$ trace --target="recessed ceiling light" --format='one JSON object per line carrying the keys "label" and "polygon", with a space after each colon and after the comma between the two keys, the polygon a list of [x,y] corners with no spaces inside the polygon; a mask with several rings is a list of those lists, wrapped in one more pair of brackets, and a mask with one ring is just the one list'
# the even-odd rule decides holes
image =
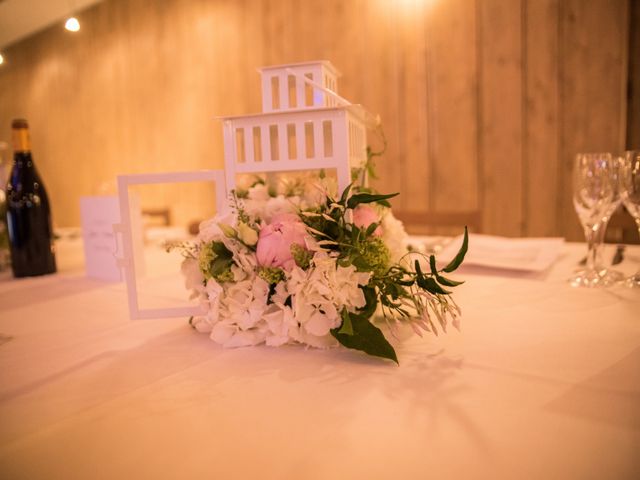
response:
{"label": "recessed ceiling light", "polygon": [[1,66],[4,62],[4,58],[2,54],[0,54],[0,64]]}
{"label": "recessed ceiling light", "polygon": [[65,27],[65,29],[72,32],[76,32],[80,30],[80,25],[78,20],[74,17],[71,17],[66,20]]}

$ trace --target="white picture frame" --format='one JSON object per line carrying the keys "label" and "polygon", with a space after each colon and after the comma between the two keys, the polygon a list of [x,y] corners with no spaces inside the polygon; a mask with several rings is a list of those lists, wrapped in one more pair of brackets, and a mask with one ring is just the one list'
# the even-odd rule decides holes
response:
{"label": "white picture frame", "polygon": [[203,170],[201,171],[121,175],[117,177],[118,183],[118,194],[120,210],[120,223],[114,226],[114,232],[121,237],[121,255],[117,260],[119,265],[122,270],[127,289],[127,294],[130,319],[149,319],[192,316],[204,313],[200,306],[161,308],[141,308],[138,299],[136,262],[134,260],[134,243],[130,213],[131,200],[128,187],[136,185],[161,184],[193,182],[213,182],[216,190],[216,208],[219,214],[225,212],[227,208],[227,192],[224,170]]}

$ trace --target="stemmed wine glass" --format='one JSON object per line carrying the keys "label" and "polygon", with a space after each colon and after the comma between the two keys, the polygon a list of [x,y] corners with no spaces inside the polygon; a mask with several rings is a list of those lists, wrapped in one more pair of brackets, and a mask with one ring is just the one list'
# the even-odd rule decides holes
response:
{"label": "stemmed wine glass", "polygon": [[612,162],[613,198],[601,222],[596,239],[596,255],[595,266],[599,273],[601,284],[605,286],[617,284],[625,280],[625,276],[622,272],[608,268],[602,263],[602,258],[601,253],[607,227],[612,216],[616,211],[622,202],[621,194],[623,187],[623,181],[622,177],[624,162],[624,157],[614,156]]}
{"label": "stemmed wine glass", "polygon": [[604,286],[610,283],[606,276],[606,270],[598,265],[598,255],[599,237],[602,229],[617,206],[616,197],[617,191],[615,161],[610,153],[587,153],[577,155],[574,163],[573,182],[573,203],[584,230],[585,236],[588,246],[587,262],[585,269],[575,272],[569,281],[572,286],[581,287],[597,287]]}
{"label": "stemmed wine glass", "polygon": [[[640,233],[640,151],[628,151],[625,154],[622,170],[622,180],[621,197],[624,204],[628,211],[633,217]],[[628,287],[636,288],[640,288],[640,269],[636,274],[627,279],[626,283]]]}

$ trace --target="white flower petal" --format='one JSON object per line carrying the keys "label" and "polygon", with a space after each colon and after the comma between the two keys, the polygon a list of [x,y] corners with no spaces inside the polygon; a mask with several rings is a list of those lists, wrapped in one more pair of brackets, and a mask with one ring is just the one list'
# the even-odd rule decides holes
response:
{"label": "white flower petal", "polygon": [[211,332],[212,326],[209,320],[205,317],[198,316],[194,316],[191,321],[191,325],[199,332]]}
{"label": "white flower petal", "polygon": [[311,334],[315,336],[323,336],[329,334],[332,327],[333,322],[326,315],[316,311],[304,324],[304,329]]}
{"label": "white flower petal", "polygon": [[240,347],[257,345],[264,342],[266,336],[265,332],[257,330],[250,330],[246,331],[238,331],[222,345],[226,348],[235,348]]}
{"label": "white flower petal", "polygon": [[331,348],[339,345],[337,341],[333,336],[329,335],[320,336],[316,336],[307,332],[302,329],[301,328],[298,332],[294,333],[296,341],[309,345],[316,348]]}
{"label": "white flower petal", "polygon": [[221,322],[217,322],[213,327],[211,331],[210,337],[214,342],[223,345],[231,339],[237,330],[237,327]]}

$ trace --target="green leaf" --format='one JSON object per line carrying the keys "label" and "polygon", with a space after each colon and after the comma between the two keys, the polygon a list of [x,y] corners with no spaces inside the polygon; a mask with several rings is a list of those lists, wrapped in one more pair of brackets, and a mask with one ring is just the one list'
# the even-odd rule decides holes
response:
{"label": "green leaf", "polygon": [[436,263],[436,259],[434,255],[430,255],[429,260],[431,272],[433,275],[437,276],[438,274]]}
{"label": "green leaf", "polygon": [[386,339],[380,330],[366,319],[356,317],[351,319],[352,321],[353,335],[341,334],[338,329],[331,330],[332,335],[344,346],[351,349],[362,351],[370,355],[389,359],[398,364],[397,357],[395,351],[391,345]]}
{"label": "green leaf", "polygon": [[342,194],[339,202],[338,203],[342,205],[345,205],[349,194],[353,185],[353,183],[350,183],[345,189]]}
{"label": "green leaf", "polygon": [[354,224],[352,225],[351,226],[351,243],[352,245],[355,244],[360,234],[360,229]]}
{"label": "green leaf", "polygon": [[440,275],[437,269],[436,264],[436,260],[434,255],[430,255],[430,266],[432,274],[434,275],[437,282],[442,285],[450,287],[454,287],[460,285],[464,283],[463,281],[456,281],[448,279]]}
{"label": "green leaf", "polygon": [[378,301],[375,287],[365,286],[364,287],[360,287],[363,291],[365,299],[365,306],[358,310],[357,316],[361,318],[368,319],[375,313],[377,307]]}
{"label": "green leaf", "polygon": [[432,278],[430,277],[419,276],[417,279],[417,283],[419,287],[433,294],[440,294],[444,295],[452,293],[444,289]]}
{"label": "green leaf", "polygon": [[[418,286],[423,289],[433,294],[447,294],[452,293],[444,289],[438,284],[434,278],[425,276],[422,271],[418,260],[415,260],[416,280]],[[435,272],[435,276],[438,277],[437,270],[435,266],[435,257],[432,255],[430,258],[430,265],[432,273]]]}
{"label": "green leaf", "polygon": [[342,334],[350,336],[354,334],[352,323],[349,313],[346,309],[343,309],[341,315],[343,321],[341,326],[337,333]]}
{"label": "green leaf", "polygon": [[364,203],[380,202],[398,195],[398,193],[390,194],[377,194],[359,193],[361,194],[356,194],[350,197],[347,202],[347,207],[353,209],[358,205]]}
{"label": "green leaf", "polygon": [[230,258],[233,256],[231,251],[227,249],[223,242],[215,241],[217,242],[212,242],[212,250],[213,250],[217,257]]}
{"label": "green leaf", "polygon": [[437,275],[436,279],[439,284],[450,287],[455,287],[464,283],[464,281],[455,281],[447,278],[440,275]]}
{"label": "green leaf", "polygon": [[[375,287],[368,286],[361,287],[365,297],[365,306],[356,313],[349,313],[343,310],[342,315],[343,323],[341,327],[331,331],[332,335],[345,347],[362,351],[370,355],[389,359],[398,362],[394,349],[388,342],[380,330],[370,323],[369,319],[375,313],[378,303],[378,299]],[[347,327],[344,332],[347,317],[351,327]]]}
{"label": "green leaf", "polygon": [[422,277],[423,275],[420,265],[419,260],[416,259],[414,264],[415,268],[415,272],[416,272],[418,277]]}
{"label": "green leaf", "polygon": [[442,270],[447,273],[450,273],[456,270],[460,265],[463,261],[468,249],[468,230],[466,226],[465,227],[464,236],[462,245],[454,259]]}
{"label": "green leaf", "polygon": [[220,257],[216,257],[212,262],[210,271],[213,276],[219,275],[226,271],[233,263],[232,258]]}
{"label": "green leaf", "polygon": [[379,223],[375,222],[368,226],[365,232],[365,237],[368,237],[372,235],[379,225]]}
{"label": "green leaf", "polygon": [[391,295],[392,299],[395,300],[402,296],[405,294],[405,290],[399,285],[395,283],[392,283],[387,286],[387,291],[389,295]]}
{"label": "green leaf", "polygon": [[397,309],[401,307],[402,305],[402,303],[396,303],[391,300],[389,300],[386,296],[382,296],[384,297],[381,297],[381,303],[385,306],[386,306]]}

